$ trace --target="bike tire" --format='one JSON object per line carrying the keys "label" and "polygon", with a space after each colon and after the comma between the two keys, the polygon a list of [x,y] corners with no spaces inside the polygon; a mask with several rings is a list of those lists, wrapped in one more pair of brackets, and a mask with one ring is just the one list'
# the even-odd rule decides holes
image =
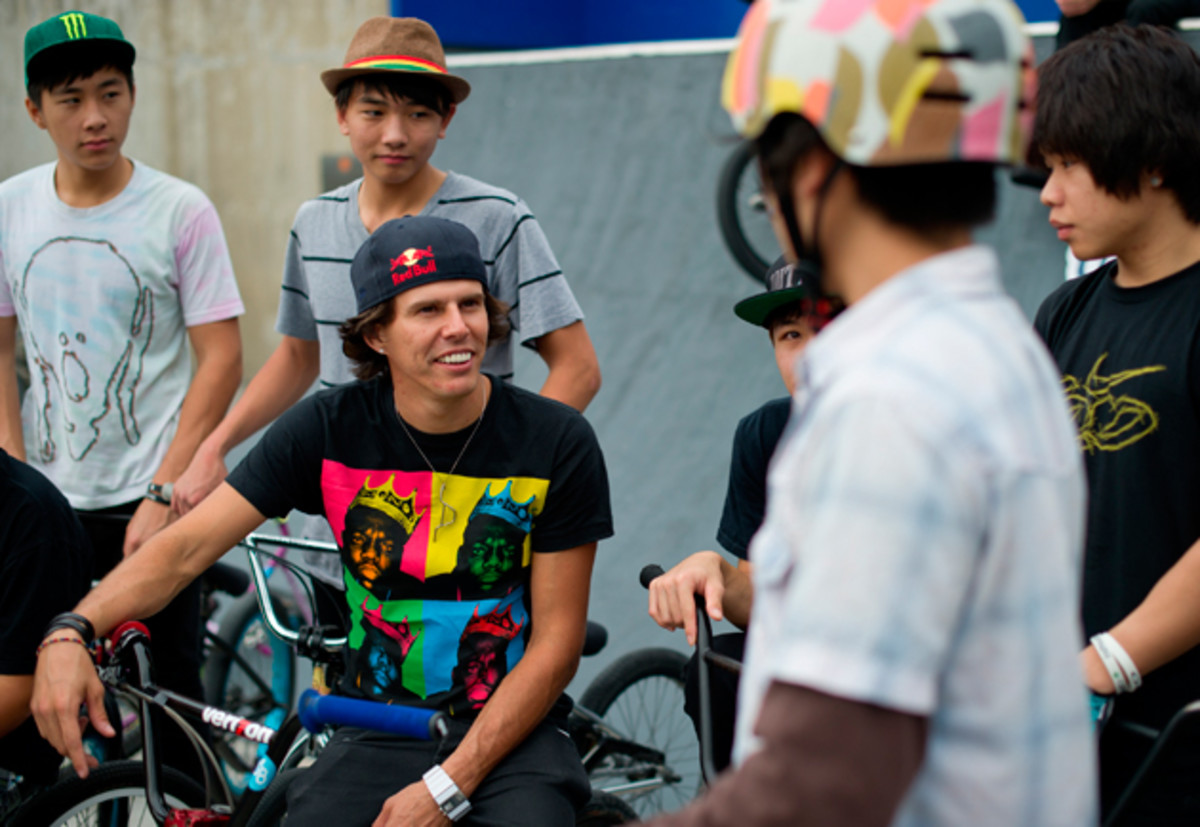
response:
{"label": "bike tire", "polygon": [[[665,758],[664,768],[651,768],[636,759],[625,759],[619,754],[610,756],[597,765],[588,768],[594,790],[616,795],[633,808],[639,818],[645,819],[657,813],[677,810],[689,802],[701,788],[699,750],[692,721],[684,711],[684,673],[687,657],[676,650],[661,648],[644,648],[623,655],[598,674],[581,696],[579,704],[599,716],[625,739],[661,751]],[[620,789],[629,782],[645,778],[654,772],[662,783],[654,787],[630,791]]]}
{"label": "bike tire", "polygon": [[[154,822],[145,805],[145,765],[139,761],[115,761],[93,768],[85,779],[77,778],[69,768],[60,781],[32,798],[16,812],[10,827],[81,827],[102,824],[124,827],[154,827]],[[203,808],[207,797],[203,786],[176,769],[164,767],[161,782],[168,805],[180,808]]]}
{"label": "bike tire", "polygon": [[290,786],[305,770],[304,768],[293,768],[280,773],[268,787],[247,822],[247,827],[280,827],[286,823],[287,807],[287,793]]}
{"label": "bike tire", "polygon": [[716,202],[717,219],[722,238],[731,255],[747,275],[761,285],[765,283],[766,274],[771,262],[777,258],[777,244],[764,208],[761,217],[756,214],[760,211],[750,203],[753,196],[759,193],[755,146],[752,142],[744,141],[726,159],[719,173]]}
{"label": "bike tire", "polygon": [[576,816],[576,827],[609,827],[638,821],[638,814],[631,806],[618,796],[603,791],[593,790],[591,798],[582,810]]}
{"label": "bike tire", "polygon": [[[283,711],[291,707],[295,691],[296,667],[294,653],[286,644],[271,635],[260,614],[256,594],[248,593],[235,599],[224,614],[215,636],[227,645],[214,644],[211,648],[204,667],[204,690],[207,703],[254,721],[276,726],[279,722],[267,718],[282,718]],[[253,770],[259,754],[258,745],[228,733],[216,732],[214,747],[232,791],[239,795],[246,785],[246,775]],[[287,601],[278,595],[272,594],[275,611],[281,617],[293,616]],[[247,665],[272,690],[268,696],[246,673]],[[231,653],[235,652],[243,659],[241,664]]]}

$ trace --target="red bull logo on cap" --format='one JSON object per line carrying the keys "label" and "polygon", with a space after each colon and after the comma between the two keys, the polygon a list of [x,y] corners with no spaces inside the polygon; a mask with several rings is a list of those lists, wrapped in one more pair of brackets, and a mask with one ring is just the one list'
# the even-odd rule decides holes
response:
{"label": "red bull logo on cap", "polygon": [[431,245],[425,248],[409,248],[405,250],[397,257],[390,259],[391,272],[393,284],[397,285],[409,279],[428,274],[438,272]]}

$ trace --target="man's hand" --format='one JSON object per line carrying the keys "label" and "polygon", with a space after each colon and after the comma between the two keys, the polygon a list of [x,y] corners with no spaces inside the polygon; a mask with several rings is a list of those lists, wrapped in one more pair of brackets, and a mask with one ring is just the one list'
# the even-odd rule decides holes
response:
{"label": "man's hand", "polygon": [[[104,711],[104,688],[98,677],[89,652],[81,644],[65,641],[47,646],[40,654],[34,678],[34,687],[31,707],[39,732],[59,753],[69,758],[77,774],[82,778],[87,776],[89,763],[82,742],[80,707],[85,700],[91,721],[96,730],[106,737],[112,737],[116,734]],[[52,637],[74,636],[67,630],[57,630]]]}
{"label": "man's hand", "polygon": [[1056,0],[1061,12],[1064,17],[1076,17],[1092,11],[1102,0]]}
{"label": "man's hand", "polygon": [[213,491],[226,477],[228,472],[223,455],[209,445],[207,439],[197,450],[183,474],[178,477],[174,484],[171,509],[176,515],[181,516],[191,510]]}
{"label": "man's hand", "polygon": [[683,628],[690,646],[695,644],[697,630],[695,601],[694,594],[704,595],[707,612],[712,620],[723,620],[723,601],[725,586],[721,556],[715,551],[701,551],[690,556],[651,582],[649,590],[649,615],[662,627],[669,630]]}
{"label": "man's hand", "polygon": [[127,557],[135,552],[151,537],[171,523],[175,518],[170,506],[144,499],[131,518],[126,530],[122,556]]}
{"label": "man's hand", "polygon": [[387,799],[380,814],[372,824],[372,827],[444,827],[452,822],[445,816],[437,805],[424,781],[419,780]]}

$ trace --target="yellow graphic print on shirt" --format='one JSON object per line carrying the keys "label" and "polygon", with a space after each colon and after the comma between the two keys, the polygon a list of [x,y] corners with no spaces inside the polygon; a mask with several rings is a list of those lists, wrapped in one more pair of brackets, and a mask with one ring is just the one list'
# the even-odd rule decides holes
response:
{"label": "yellow graphic print on shirt", "polygon": [[1107,352],[1100,355],[1083,381],[1069,374],[1064,374],[1063,383],[1069,407],[1077,426],[1080,446],[1085,453],[1092,454],[1098,451],[1118,451],[1153,433],[1159,427],[1159,415],[1148,403],[1129,395],[1115,392],[1118,386],[1136,377],[1166,370],[1164,365],[1151,366],[1123,371],[1107,376],[1100,374],[1101,365],[1108,356]]}

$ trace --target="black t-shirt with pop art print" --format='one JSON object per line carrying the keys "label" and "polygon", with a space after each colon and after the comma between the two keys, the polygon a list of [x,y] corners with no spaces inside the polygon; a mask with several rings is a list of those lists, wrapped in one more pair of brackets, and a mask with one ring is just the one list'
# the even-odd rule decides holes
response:
{"label": "black t-shirt with pop art print", "polygon": [[408,428],[421,450],[417,451],[396,415],[390,379],[382,377],[317,393],[287,411],[229,477],[229,483],[266,516],[285,515],[291,508],[326,516],[341,550],[350,624],[344,692],[379,700],[478,709],[502,678],[522,657],[529,632],[529,577],[532,554],[563,551],[612,536],[612,523],[607,476],[601,452],[589,423],[572,409],[489,377],[493,391],[480,423],[451,434],[427,434]]}

